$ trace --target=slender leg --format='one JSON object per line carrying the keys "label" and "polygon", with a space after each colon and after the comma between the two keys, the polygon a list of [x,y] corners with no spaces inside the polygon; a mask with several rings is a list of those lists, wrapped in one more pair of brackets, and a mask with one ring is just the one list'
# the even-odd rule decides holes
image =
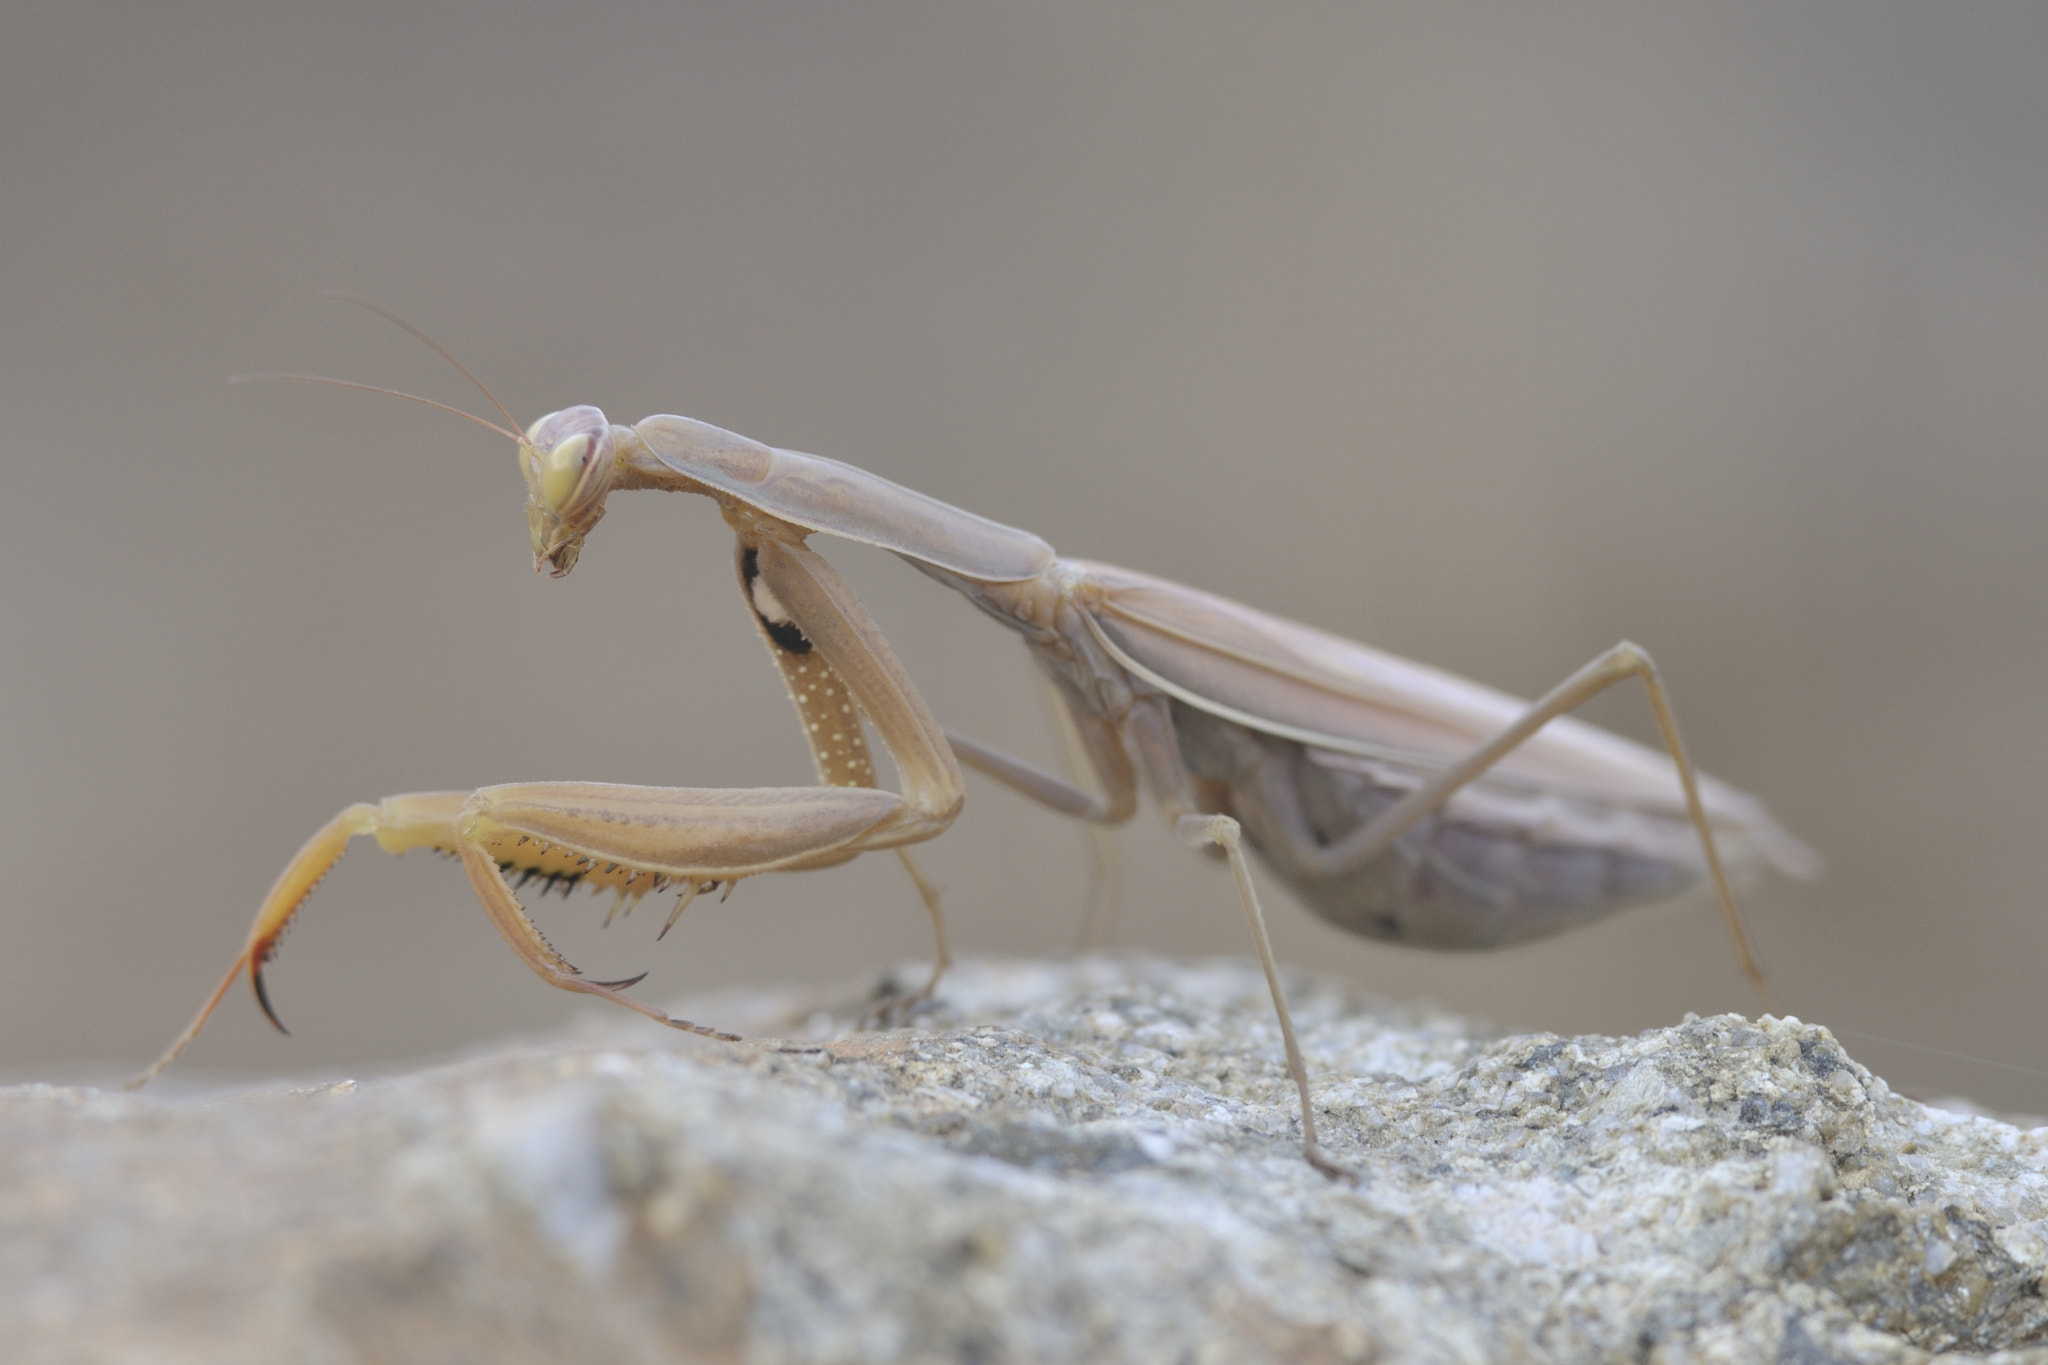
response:
{"label": "slender leg", "polygon": [[962,765],[1004,785],[1030,801],[1086,823],[1090,849],[1090,895],[1078,946],[1083,949],[1104,943],[1110,938],[1122,884],[1121,863],[1111,828],[1127,822],[1135,811],[1137,784],[1126,753],[1111,727],[1070,700],[1058,683],[1041,674],[1069,770],[1092,766],[1105,794],[1098,795],[950,728],[946,738]]}
{"label": "slender leg", "polygon": [[1127,793],[1115,799],[1098,796],[1046,771],[948,727],[945,731],[946,739],[961,765],[1001,784],[1032,802],[1064,815],[1095,824],[1114,824],[1129,819],[1135,796]]}
{"label": "slender leg", "polygon": [[1181,765],[1170,716],[1162,697],[1145,698],[1133,707],[1124,728],[1147,784],[1179,836],[1192,847],[1219,847],[1229,863],[1279,1022],[1288,1072],[1297,1087],[1302,1122],[1303,1154],[1312,1166],[1332,1178],[1358,1182],[1362,1173],[1322,1152],[1318,1141],[1305,1061],[1297,1040],[1237,821],[1228,815],[1204,814],[1193,810],[1185,770]]}
{"label": "slender leg", "polygon": [[[1162,703],[1134,707],[1127,729],[1148,785],[1180,837],[1192,847],[1219,847],[1229,862],[1279,1019],[1288,1070],[1299,1091],[1306,1154],[1313,1165],[1329,1174],[1350,1175],[1350,1170],[1322,1155],[1317,1142],[1305,1064],[1295,1035],[1237,821],[1229,816],[1196,813],[1173,737],[1171,720]],[[1111,804],[1028,764],[949,730],[946,735],[963,764],[1050,808],[1092,822],[1106,822]],[[1128,818],[1135,790],[1128,786],[1113,798],[1119,818]]]}
{"label": "slender leg", "polygon": [[[1075,946],[1077,953],[1108,946],[1114,941],[1123,891],[1123,863],[1113,827],[1102,822],[1089,822],[1082,828],[1088,855],[1088,895]],[[1076,775],[1090,767],[1093,755],[1067,693],[1051,676],[1040,669],[1036,678],[1059,740],[1065,772]],[[1113,783],[1099,778],[1106,789]],[[1095,720],[1096,729],[1105,729]]]}
{"label": "slender leg", "polygon": [[1448,802],[1457,791],[1478,778],[1550,720],[1572,710],[1603,690],[1632,677],[1642,679],[1664,743],[1675,763],[1689,815],[1698,832],[1713,885],[1745,976],[1768,1008],[1776,1009],[1737,907],[1699,792],[1696,774],[1687,754],[1663,683],[1648,653],[1626,640],[1599,655],[1529,707],[1511,726],[1389,807],[1345,841],[1344,859],[1360,865],[1387,851],[1407,831]]}
{"label": "slender leg", "polygon": [[917,889],[930,917],[934,938],[935,959],[932,972],[925,985],[902,1002],[907,1005],[919,1003],[931,997],[940,978],[952,963],[940,897],[937,887],[928,878],[907,848],[899,847],[895,852]]}
{"label": "slender leg", "polygon": [[909,1017],[920,1006],[932,999],[939,981],[952,964],[939,889],[928,878],[907,848],[898,847],[895,851],[906,872],[910,876],[929,915],[934,938],[934,961],[931,971],[923,985],[914,990],[889,994],[871,1004],[859,1017],[862,1029],[885,1026],[892,1020]]}
{"label": "slender leg", "polygon": [[1116,942],[1118,922],[1124,887],[1123,863],[1120,848],[1113,829],[1092,823],[1083,830],[1087,842],[1089,865],[1089,892],[1081,925],[1076,935],[1075,948],[1077,952],[1108,948]]}
{"label": "slender leg", "polygon": [[[1099,946],[1108,939],[1121,889],[1121,866],[1112,828],[1128,820],[1134,805],[1134,789],[1128,788],[1116,798],[1099,796],[948,727],[946,737],[962,766],[992,779],[1038,805],[1084,822],[1090,849],[1090,894],[1077,947]],[[1055,715],[1066,721],[1065,708],[1055,706]],[[1064,736],[1071,722],[1062,726]]]}

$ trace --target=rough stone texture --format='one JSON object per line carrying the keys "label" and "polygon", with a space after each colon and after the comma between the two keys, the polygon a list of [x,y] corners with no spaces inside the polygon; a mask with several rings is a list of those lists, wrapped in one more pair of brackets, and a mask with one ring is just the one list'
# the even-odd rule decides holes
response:
{"label": "rough stone texture", "polygon": [[2048,1362],[2048,1132],[1924,1108],[1893,1094],[1817,1026],[1721,1015],[1627,1038],[1481,1037],[1459,1019],[1388,1008],[1324,980],[1293,981],[1328,1146],[1363,1172],[1355,1188],[1320,1177],[1297,1156],[1295,1112],[1261,978],[1251,966],[1094,958],[1076,965],[969,964],[917,1030],[845,1035],[853,1010],[807,1012],[789,994],[690,1002],[700,1016],[809,1041],[718,1047],[677,1040],[626,1016],[591,1020],[576,1036],[385,1080],[184,1099],[29,1085],[0,1090],[0,1348],[10,1360],[42,1362],[669,1361],[1920,1361],[1939,1351]]}

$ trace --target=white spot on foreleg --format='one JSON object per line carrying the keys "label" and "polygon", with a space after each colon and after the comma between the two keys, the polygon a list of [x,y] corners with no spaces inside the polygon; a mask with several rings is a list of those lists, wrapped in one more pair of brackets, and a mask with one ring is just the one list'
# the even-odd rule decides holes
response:
{"label": "white spot on foreleg", "polygon": [[780,601],[763,577],[751,578],[748,585],[752,604],[757,613],[772,624],[789,624],[792,618],[788,610]]}

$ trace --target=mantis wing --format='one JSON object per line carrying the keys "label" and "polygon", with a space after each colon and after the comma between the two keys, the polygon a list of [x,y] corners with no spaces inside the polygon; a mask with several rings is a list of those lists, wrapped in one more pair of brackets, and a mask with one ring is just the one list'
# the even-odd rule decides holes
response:
{"label": "mantis wing", "polygon": [[[1454,675],[1164,579],[1101,563],[1067,561],[1088,576],[1091,627],[1118,661],[1186,705],[1233,724],[1308,746],[1322,763],[1354,769],[1383,765],[1422,771],[1441,769],[1502,731],[1525,711],[1529,703]],[[1686,808],[1671,757],[1565,715],[1554,719],[1503,759],[1473,791],[1472,800],[1529,801],[1553,794],[1596,805],[1682,819]],[[1702,774],[1700,790],[1710,821],[1783,871],[1806,876],[1817,867],[1818,857],[1775,823],[1757,799]]]}

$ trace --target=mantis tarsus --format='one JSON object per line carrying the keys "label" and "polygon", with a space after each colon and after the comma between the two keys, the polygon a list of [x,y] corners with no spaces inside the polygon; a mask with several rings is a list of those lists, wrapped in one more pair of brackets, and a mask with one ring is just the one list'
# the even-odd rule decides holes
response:
{"label": "mantis tarsus", "polygon": [[[1371,937],[1440,948],[1482,948],[1547,934],[1712,880],[1745,973],[1764,990],[1721,860],[1804,871],[1813,859],[1754,799],[1692,771],[1655,666],[1635,645],[1617,644],[1533,704],[1198,590],[1106,564],[1060,558],[1038,536],[979,517],[835,460],[784,451],[682,416],[653,416],[627,427],[584,405],[550,413],[523,432],[487,388],[507,427],[466,415],[516,442],[536,569],[567,575],[614,492],[654,489],[711,497],[734,533],[737,583],[798,710],[821,785],[801,788],[700,789],[547,782],[398,796],[347,808],[303,846],[262,904],[242,951],[190,1026],[137,1083],[164,1068],[190,1041],[242,971],[274,1024],[261,973],[283,929],[352,837],[371,834],[387,852],[427,846],[457,855],[495,926],[521,958],[550,985],[603,997],[673,1027],[730,1038],[626,996],[634,981],[591,982],[547,944],[518,901],[511,876],[613,889],[627,903],[664,888],[679,891],[675,915],[696,893],[765,872],[825,868],[875,849],[896,848],[930,909],[938,939],[933,983],[947,960],[938,902],[906,849],[947,829],[964,801],[963,764],[1058,812],[1103,826],[1128,821],[1144,788],[1184,843],[1220,850],[1229,863],[1278,1016],[1309,1161],[1334,1174],[1344,1169],[1319,1149],[1306,1072],[1278,977],[1244,843],[1331,923]],[[1056,692],[1102,791],[1099,795],[943,728],[866,612],[808,538],[822,533],[890,550],[1018,633]],[[1564,713],[1628,677],[1644,682],[1668,756],[1599,730]],[[878,788],[862,721],[890,751],[903,791]],[[423,333],[380,307],[370,305],[456,363]]]}

